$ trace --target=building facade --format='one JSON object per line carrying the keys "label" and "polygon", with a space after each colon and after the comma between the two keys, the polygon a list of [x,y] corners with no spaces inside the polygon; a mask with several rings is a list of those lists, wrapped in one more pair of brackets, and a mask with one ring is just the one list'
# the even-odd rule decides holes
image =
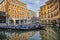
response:
{"label": "building facade", "polygon": [[46,11],[46,5],[44,5],[39,8],[41,8],[40,11],[40,15],[39,13],[40,17],[40,23],[42,24],[43,22],[43,25],[46,21],[46,14],[45,9]]}
{"label": "building facade", "polygon": [[48,19],[49,7],[49,1],[45,3],[47,4],[40,7],[39,15],[39,17],[40,21],[39,19],[41,26],[43,24],[47,24],[48,23]]}
{"label": "building facade", "polygon": [[27,10],[27,19],[28,23],[32,23],[32,18],[35,17],[36,17],[36,13],[35,12],[31,10]]}
{"label": "building facade", "polygon": [[[49,0],[45,3],[46,4],[42,6],[41,5],[39,14],[40,16],[40,23],[43,23],[41,24],[45,23],[49,24],[50,22],[50,25],[53,21],[57,23],[58,24],[60,24],[60,15],[59,17],[60,13],[60,9],[59,11],[60,7],[60,0]],[[45,8],[45,9],[44,10],[44,8]]]}
{"label": "building facade", "polygon": [[49,5],[49,11],[48,18],[50,19],[48,19],[50,23],[54,21],[57,22],[58,25],[60,22],[60,9],[59,11],[60,7],[60,0],[49,0],[50,4],[49,3],[50,7]]}
{"label": "building facade", "polygon": [[18,33],[10,33],[12,34],[8,33],[10,34],[9,39],[10,40],[29,40],[29,38],[33,36],[36,32],[35,32],[31,31],[33,32],[28,32],[20,33],[22,32]]}
{"label": "building facade", "polygon": [[0,4],[0,11],[6,12],[7,17],[8,17],[10,25],[11,24],[15,24],[13,25],[18,24],[24,24],[27,18],[27,11],[26,4],[23,3],[17,0],[3,0]]}
{"label": "building facade", "polygon": [[7,23],[6,18],[6,13],[5,12],[1,12],[0,10],[0,26],[6,26],[6,21]]}

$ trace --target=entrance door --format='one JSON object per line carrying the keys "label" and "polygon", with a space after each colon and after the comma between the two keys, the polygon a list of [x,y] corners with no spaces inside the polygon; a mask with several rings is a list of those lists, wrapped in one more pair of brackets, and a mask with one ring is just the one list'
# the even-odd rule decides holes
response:
{"label": "entrance door", "polygon": [[13,24],[14,23],[13,20],[10,20],[10,24]]}
{"label": "entrance door", "polygon": [[0,23],[6,23],[6,16],[0,16]]}
{"label": "entrance door", "polygon": [[21,20],[21,24],[23,24],[23,20]]}
{"label": "entrance door", "polygon": [[16,24],[19,24],[19,20],[16,20]]}

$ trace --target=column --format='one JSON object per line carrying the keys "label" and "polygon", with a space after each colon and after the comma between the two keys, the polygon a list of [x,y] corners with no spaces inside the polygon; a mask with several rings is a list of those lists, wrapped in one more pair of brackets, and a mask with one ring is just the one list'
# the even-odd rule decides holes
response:
{"label": "column", "polygon": [[60,17],[58,20],[59,28],[60,26]]}
{"label": "column", "polygon": [[28,24],[28,18],[26,23]]}
{"label": "column", "polygon": [[16,20],[14,20],[14,25],[16,25]]}
{"label": "column", "polygon": [[23,20],[23,24],[25,24],[25,20]]}
{"label": "column", "polygon": [[25,24],[25,20],[23,20],[23,24]]}
{"label": "column", "polygon": [[7,18],[6,16],[6,24],[9,26],[10,25],[9,20],[8,16]]}
{"label": "column", "polygon": [[19,24],[20,26],[21,22],[19,19]]}

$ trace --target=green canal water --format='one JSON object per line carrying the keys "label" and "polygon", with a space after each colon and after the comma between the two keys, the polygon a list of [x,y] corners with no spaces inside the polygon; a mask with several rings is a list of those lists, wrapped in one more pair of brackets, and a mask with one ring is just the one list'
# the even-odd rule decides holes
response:
{"label": "green canal water", "polygon": [[25,31],[15,30],[11,30],[7,29],[9,30],[1,29],[0,30],[0,40],[60,40],[60,28],[54,27],[43,27],[43,30],[37,29],[39,30],[33,30],[27,31],[29,30]]}
{"label": "green canal water", "polygon": [[12,30],[8,30],[0,29],[0,40],[41,40],[40,30],[34,30],[28,31],[24,31]]}

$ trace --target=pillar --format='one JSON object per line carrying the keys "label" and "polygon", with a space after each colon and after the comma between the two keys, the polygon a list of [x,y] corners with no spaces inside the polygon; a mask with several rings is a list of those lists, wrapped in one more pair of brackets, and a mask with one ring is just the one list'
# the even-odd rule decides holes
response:
{"label": "pillar", "polygon": [[8,16],[7,18],[6,16],[6,24],[9,26],[10,25],[9,20]]}
{"label": "pillar", "polygon": [[16,25],[16,20],[14,20],[14,25]]}
{"label": "pillar", "polygon": [[25,24],[25,20],[23,20],[23,24]]}
{"label": "pillar", "polygon": [[21,22],[19,19],[19,24],[20,26]]}

